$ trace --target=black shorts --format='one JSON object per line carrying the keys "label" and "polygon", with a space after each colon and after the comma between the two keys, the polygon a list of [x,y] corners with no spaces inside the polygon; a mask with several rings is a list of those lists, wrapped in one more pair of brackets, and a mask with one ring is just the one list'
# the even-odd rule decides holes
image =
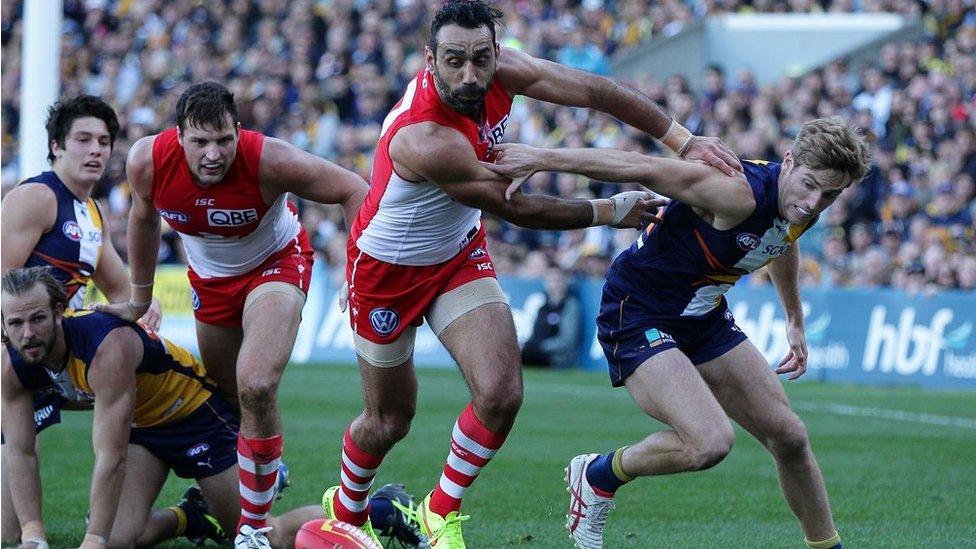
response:
{"label": "black shorts", "polygon": [[131,429],[129,442],[144,447],[161,460],[179,477],[196,479],[209,477],[222,472],[237,464],[237,453],[238,421],[231,409],[218,395],[213,395],[196,410],[184,419],[163,426]]}

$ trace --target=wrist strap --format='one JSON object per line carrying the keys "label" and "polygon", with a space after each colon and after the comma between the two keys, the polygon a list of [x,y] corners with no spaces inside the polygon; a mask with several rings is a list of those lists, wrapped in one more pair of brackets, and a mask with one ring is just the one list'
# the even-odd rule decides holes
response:
{"label": "wrist strap", "polygon": [[146,289],[151,288],[154,286],[154,282],[152,282],[140,284],[134,282],[130,282],[130,286],[133,288],[140,289]]}
{"label": "wrist strap", "polygon": [[86,534],[83,540],[87,543],[96,544],[102,546],[100,547],[105,547],[106,543],[106,539],[104,537],[92,534]]}
{"label": "wrist strap", "polygon": [[49,549],[49,545],[46,539],[38,537],[32,537],[30,538],[22,539],[22,544],[35,543],[38,549]]}
{"label": "wrist strap", "polygon": [[672,119],[671,123],[666,133],[659,139],[662,143],[679,156],[685,153],[693,141],[694,135],[686,128]]}

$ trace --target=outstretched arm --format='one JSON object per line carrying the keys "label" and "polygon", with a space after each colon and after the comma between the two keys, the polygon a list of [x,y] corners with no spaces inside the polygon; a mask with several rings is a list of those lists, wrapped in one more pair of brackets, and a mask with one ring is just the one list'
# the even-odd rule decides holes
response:
{"label": "outstretched arm", "polygon": [[656,208],[665,203],[644,193],[631,194],[613,199],[586,200],[580,199],[565,199],[539,194],[528,195],[518,192],[508,201],[505,197],[505,189],[510,180],[483,167],[466,139],[456,130],[433,123],[420,123],[401,129],[392,140],[389,150],[397,171],[401,176],[417,181],[425,180],[433,182],[452,198],[466,205],[493,213],[521,227],[536,229],[574,229],[597,225],[611,225],[617,227],[638,228],[658,219],[655,215]]}
{"label": "outstretched arm", "polygon": [[654,102],[639,92],[607,78],[534,57],[514,49],[502,48],[499,58],[499,75],[506,88],[513,93],[552,103],[569,106],[591,108],[611,115],[619,120],[660,140],[678,156],[687,160],[698,160],[715,167],[730,176],[743,169],[732,150],[717,138],[696,136],[675,121]]}
{"label": "outstretched arm", "polygon": [[730,177],[706,165],[610,149],[542,149],[519,144],[503,144],[496,146],[496,163],[482,163],[483,167],[516,181],[523,180],[535,172],[546,171],[571,172],[607,182],[637,182],[657,193],[728,219],[744,219],[755,209],[755,200],[744,176],[740,174]]}
{"label": "outstretched arm", "polygon": [[270,195],[276,196],[285,192],[290,192],[302,198],[324,204],[342,204],[347,226],[352,224],[368,191],[368,185],[360,176],[331,162],[302,150],[282,140],[268,137],[264,142],[261,157],[259,177],[263,189],[268,189]]}
{"label": "outstretched arm", "polygon": [[7,350],[5,346],[0,351],[2,358],[2,370],[0,374],[2,381],[2,428],[4,436],[3,457],[5,467],[16,514],[20,522],[23,542],[26,547],[31,540],[47,542],[41,514],[41,491],[38,456],[36,452],[36,441],[35,424],[33,419],[32,392],[24,388],[14,370]]}
{"label": "outstretched arm", "polygon": [[787,318],[787,339],[790,346],[790,351],[779,363],[775,371],[777,374],[790,373],[789,380],[795,380],[805,373],[807,366],[807,347],[805,339],[804,317],[799,292],[799,251],[798,242],[794,242],[790,248],[778,258],[768,264],[767,269],[782,302]]}
{"label": "outstretched arm", "polygon": [[92,475],[89,507],[91,514],[86,534],[108,539],[117,511],[124,477],[126,454],[134,407],[136,388],[135,371],[143,356],[143,346],[140,338],[132,328],[124,327],[111,331],[101,343],[89,368],[88,381],[96,397],[94,415],[92,437],[95,459]]}

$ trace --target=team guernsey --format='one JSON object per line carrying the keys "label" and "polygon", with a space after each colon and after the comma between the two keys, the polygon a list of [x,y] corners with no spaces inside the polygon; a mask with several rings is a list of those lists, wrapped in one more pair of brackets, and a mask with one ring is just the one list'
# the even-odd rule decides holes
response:
{"label": "team guernsey", "polygon": [[22,184],[40,184],[49,188],[56,196],[57,210],[56,218],[51,228],[42,234],[26,262],[24,267],[49,266],[53,274],[65,287],[68,293],[70,307],[81,307],[84,303],[86,287],[99,262],[103,237],[103,224],[101,213],[93,199],[79,200],[52,170],[26,180]]}
{"label": "team guernsey", "polygon": [[485,232],[481,225],[481,211],[457,202],[431,181],[409,181],[395,171],[389,149],[390,143],[401,129],[417,123],[431,122],[454,129],[465,137],[480,160],[487,160],[494,145],[502,140],[512,104],[512,96],[496,78],[491,82],[477,120],[454,111],[439,97],[432,72],[423,69],[408,85],[402,98],[385,118],[375,156],[369,191],[350,232],[347,271],[353,329],[359,335],[378,344],[394,341],[408,325],[420,325],[424,313],[437,296],[476,279],[496,275],[487,248]]}
{"label": "team guernsey", "polygon": [[673,200],[664,210],[662,223],[649,226],[632,245],[615,259],[607,274],[598,322],[598,337],[608,359],[612,383],[618,387],[646,359],[666,349],[677,347],[696,364],[717,358],[743,341],[746,337],[735,324],[724,295],[740,278],[766,265],[787,251],[816,220],[803,225],[792,224],[780,216],[778,204],[778,180],[781,164],[756,161],[743,161],[744,173],[755,199],[756,208],[748,218],[730,230],[715,229],[690,206]]}
{"label": "team guernsey", "polygon": [[158,213],[180,236],[187,253],[195,316],[199,321],[229,327],[240,327],[243,307],[247,295],[256,285],[279,280],[292,284],[307,292],[311,274],[313,252],[295,209],[287,200],[288,193],[283,193],[269,206],[262,196],[259,181],[260,158],[265,136],[258,132],[240,129],[236,158],[221,181],[204,189],[194,181],[178,138],[177,128],[172,128],[157,135],[153,144],[153,181],[151,200]]}
{"label": "team guernsey", "polygon": [[70,401],[86,404],[92,404],[96,397],[88,381],[89,369],[102,343],[111,332],[119,328],[131,328],[143,342],[143,357],[136,369],[136,394],[130,443],[143,445],[169,465],[182,477],[200,478],[221,472],[236,462],[235,452],[237,424],[234,415],[218,394],[215,383],[207,376],[203,364],[188,351],[134,323],[101,312],[68,309],[61,323],[69,356],[63,369],[56,373],[42,366],[26,364],[18,353],[8,346],[12,366],[22,385],[35,393],[55,393]]}

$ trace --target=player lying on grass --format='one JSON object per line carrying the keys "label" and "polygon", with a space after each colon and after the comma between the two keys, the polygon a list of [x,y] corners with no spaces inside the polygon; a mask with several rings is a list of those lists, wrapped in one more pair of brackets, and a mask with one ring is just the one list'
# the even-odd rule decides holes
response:
{"label": "player lying on grass", "polygon": [[[238,494],[237,420],[198,360],[187,351],[135,324],[101,312],[66,310],[68,299],[63,286],[43,267],[9,270],[2,277],[2,312],[5,343],[2,358],[2,427],[7,440],[11,489],[26,546],[47,547],[41,514],[40,481],[36,456],[32,396],[35,391],[56,392],[68,400],[94,403],[93,442],[95,457],[91,486],[89,522],[82,548],[149,546],[174,537],[222,540],[224,531],[233,531],[241,510]],[[306,506],[272,519],[266,534],[273,547],[290,547],[299,528],[306,521],[323,516],[319,506]],[[181,477],[197,479],[203,500],[187,497],[180,506],[154,510],[150,509],[171,470]],[[386,519],[403,519],[392,513]]]}
{"label": "player lying on grass", "polygon": [[840,538],[835,529],[821,472],[812,452],[804,424],[792,410],[781,385],[763,356],[736,325],[723,295],[742,277],[766,265],[785,308],[790,351],[774,371],[798,379],[806,370],[807,350],[798,284],[798,239],[845,189],[863,179],[869,168],[869,151],[863,136],[838,118],[812,120],[804,125],[781,163],[743,162],[744,172],[732,177],[705,165],[621,151],[586,149],[543,150],[521,145],[500,145],[496,163],[483,165],[518,182],[538,171],[565,171],[605,181],[636,182],[673,200],[664,210],[662,223],[648,226],[633,245],[618,256],[608,272],[598,319],[598,337],[607,358],[613,386],[625,386],[644,412],[671,427],[610,453],[575,456],[566,471],[571,497],[567,525],[578,547],[601,548],[607,514],[613,507],[613,495],[619,487],[637,477],[706,469],[719,463],[730,451],[734,437],[729,416],[755,437],[773,454],[786,502],[797,517],[811,548],[840,547]]}

